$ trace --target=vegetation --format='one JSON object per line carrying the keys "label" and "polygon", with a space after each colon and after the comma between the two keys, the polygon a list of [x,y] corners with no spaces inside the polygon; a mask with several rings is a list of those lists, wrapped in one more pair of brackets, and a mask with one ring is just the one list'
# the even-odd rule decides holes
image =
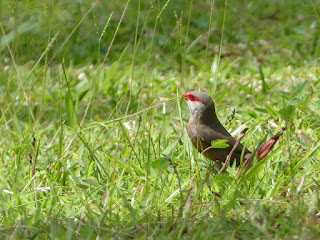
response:
{"label": "vegetation", "polygon": [[[178,238],[201,239],[316,239],[320,237],[319,216],[320,103],[319,95],[320,21],[319,0],[292,1],[287,0],[255,1],[208,0],[199,2],[191,0],[125,1],[69,1],[1,0],[0,5],[0,105],[1,109],[0,214],[0,239],[108,239],[174,239]],[[180,96],[187,91],[199,89],[205,91],[214,97],[219,118],[235,136],[246,127],[250,128],[241,142],[253,151],[285,125],[286,131],[270,155],[238,179],[237,171],[233,165],[223,174],[215,174],[212,164],[192,147],[185,130],[185,124],[189,117],[187,106]]]}

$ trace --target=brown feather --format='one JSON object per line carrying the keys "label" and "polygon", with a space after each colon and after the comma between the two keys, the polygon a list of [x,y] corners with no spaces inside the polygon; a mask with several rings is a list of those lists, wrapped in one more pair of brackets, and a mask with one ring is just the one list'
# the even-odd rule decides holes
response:
{"label": "brown feather", "polygon": [[[200,92],[190,92],[193,94],[204,102],[204,108],[197,112],[190,109],[192,114],[188,123],[187,130],[188,135],[192,143],[197,150],[202,153],[211,160],[215,161],[224,162],[237,140],[231,136],[229,132],[225,129],[216,116],[214,104],[210,96],[204,93]],[[231,164],[235,159],[238,166],[240,163],[241,154],[244,148],[242,144],[238,144],[236,148],[231,157]],[[229,146],[226,148],[212,148],[211,142],[219,139],[226,139]],[[245,149],[244,158],[247,159],[252,155],[249,150]]]}

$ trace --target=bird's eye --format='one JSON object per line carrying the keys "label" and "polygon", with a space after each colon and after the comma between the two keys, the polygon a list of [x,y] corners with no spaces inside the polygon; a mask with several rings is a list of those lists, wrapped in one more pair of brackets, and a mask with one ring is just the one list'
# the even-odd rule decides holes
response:
{"label": "bird's eye", "polygon": [[190,97],[191,100],[194,100],[195,98],[192,94]]}

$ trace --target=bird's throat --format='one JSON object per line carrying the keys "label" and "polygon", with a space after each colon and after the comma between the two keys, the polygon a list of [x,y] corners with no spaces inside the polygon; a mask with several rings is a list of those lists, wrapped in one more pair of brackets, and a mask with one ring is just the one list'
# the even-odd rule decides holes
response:
{"label": "bird's throat", "polygon": [[201,113],[204,109],[204,107],[205,107],[203,103],[199,102],[191,101],[187,101],[188,106],[191,114],[191,117],[194,119],[199,119],[201,115]]}

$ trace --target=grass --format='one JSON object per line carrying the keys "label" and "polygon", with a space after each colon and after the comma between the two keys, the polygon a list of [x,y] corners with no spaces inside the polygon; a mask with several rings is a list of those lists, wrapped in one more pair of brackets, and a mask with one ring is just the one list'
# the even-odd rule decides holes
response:
{"label": "grass", "polygon": [[[193,1],[104,1],[89,2],[69,1],[5,1],[0,2],[0,104],[1,108],[0,215],[0,239],[95,239],[111,238],[116,239],[170,239],[177,238],[200,239],[318,239],[320,235],[319,216],[320,101],[319,96],[319,4],[318,0],[302,1],[207,1],[200,3]],[[253,151],[267,138],[273,135],[285,124],[287,129],[270,156],[238,179],[235,167],[230,167],[225,174],[215,174],[209,171],[211,164],[192,147],[184,128],[190,114],[180,94],[199,88],[214,97],[219,118],[234,136],[246,127],[250,128],[242,142]],[[230,118],[235,107],[236,114]]]}

